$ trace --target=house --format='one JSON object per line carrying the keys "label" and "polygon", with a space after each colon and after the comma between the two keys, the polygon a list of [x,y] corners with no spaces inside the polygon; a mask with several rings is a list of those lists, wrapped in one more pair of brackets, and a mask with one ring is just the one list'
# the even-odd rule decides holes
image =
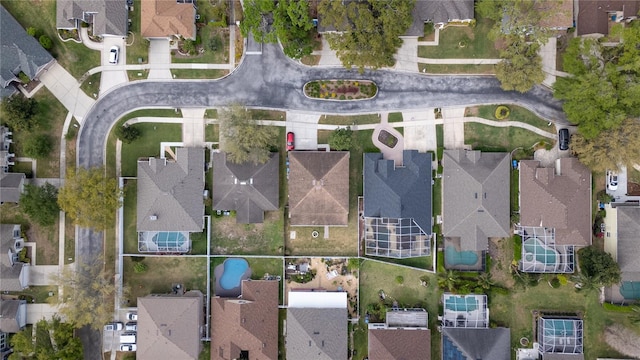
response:
{"label": "house", "polygon": [[561,317],[542,315],[537,320],[537,341],[539,345],[538,350],[543,360],[562,360],[567,359],[584,360],[583,349],[583,322],[581,319],[569,317]]}
{"label": "house", "polygon": [[0,298],[0,333],[16,333],[23,329],[26,325],[27,317],[27,308],[25,300],[18,300],[4,299]]}
{"label": "house", "polygon": [[620,203],[618,204],[606,204],[605,207],[606,216],[604,220],[605,225],[604,250],[611,255],[618,264],[621,272],[621,283],[605,289],[605,300],[609,302],[620,304],[627,303],[640,300],[640,239],[637,234],[640,234],[640,207],[638,203],[630,204]]}
{"label": "house", "polygon": [[368,328],[368,356],[369,360],[407,360],[417,358],[427,360],[431,360],[431,342],[430,331],[428,328],[428,315],[426,310],[418,308],[414,309],[395,309],[387,309],[385,323],[369,323]]}
{"label": "house", "polygon": [[217,152],[212,155],[213,167],[213,173],[212,206],[214,210],[235,210],[237,223],[263,223],[265,211],[275,211],[279,209],[279,158],[278,153],[272,153],[266,163],[257,165],[251,162],[237,164],[227,161],[225,152]]}
{"label": "house", "polygon": [[24,173],[0,173],[0,204],[7,202],[14,203],[18,203],[21,195],[24,191],[25,175]]}
{"label": "house", "polygon": [[200,148],[177,148],[175,160],[163,158],[138,159],[137,203],[137,230],[139,234],[139,252],[186,252],[190,251],[189,233],[202,232],[204,227],[204,150]]}
{"label": "house", "polygon": [[290,360],[308,359],[325,360],[344,360],[348,359],[347,308],[347,292],[301,291],[291,291],[288,295],[288,301],[285,342],[286,346],[286,357]]}
{"label": "house", "polygon": [[256,360],[260,359],[273,360],[278,360],[278,316],[279,282],[267,280],[243,280],[242,285],[242,295],[237,298],[222,298],[217,296],[212,299],[211,316],[211,360],[229,360],[241,358],[248,360]]}
{"label": "house", "polygon": [[424,36],[424,29],[425,23],[432,23],[436,29],[443,29],[445,25],[451,22],[462,23],[470,23],[474,18],[474,0],[449,0],[445,1],[439,0],[421,0],[416,1],[412,13],[413,20],[411,25],[404,35],[406,37],[417,37]]}
{"label": "house", "polygon": [[288,187],[289,191],[289,209],[290,225],[295,226],[347,226],[349,210],[349,152],[343,151],[328,152],[322,151],[290,151],[289,156],[289,165],[290,171]]}
{"label": "house", "polygon": [[9,355],[13,352],[13,350],[10,346],[9,339],[9,334],[5,332],[1,331],[0,332],[0,360],[8,360]]}
{"label": "house", "polygon": [[393,160],[385,160],[381,153],[364,153],[364,191],[365,255],[399,258],[426,256],[430,255],[430,246],[432,230],[432,153],[420,153],[415,150],[403,150],[403,166],[396,166]]}
{"label": "house", "polygon": [[515,227],[523,242],[520,268],[526,272],[573,273],[575,264],[575,249],[591,245],[591,172],[575,158],[563,158],[556,160],[555,167],[541,167],[539,162],[534,160],[524,160],[519,162],[520,223]]}
{"label": "house", "polygon": [[201,349],[201,337],[203,330],[204,311],[203,304],[203,294],[197,290],[192,290],[180,295],[150,295],[138,298],[137,302],[138,308],[137,333],[137,349],[136,358],[141,360],[170,359],[198,359]]}
{"label": "house", "polygon": [[0,224],[0,291],[20,291],[28,287],[29,277],[29,264],[25,263],[19,261],[19,254],[24,248],[24,240],[21,235],[21,230],[20,225],[14,224]]}
{"label": "house", "polygon": [[0,32],[2,35],[0,38],[0,45],[2,56],[2,61],[0,61],[0,99],[5,98],[15,93],[17,90],[15,86],[21,82],[18,74],[23,73],[31,80],[37,80],[41,74],[55,62],[54,58],[47,52],[33,36],[28,35],[24,28],[17,21],[4,7],[0,5]]}
{"label": "house", "polygon": [[0,126],[0,173],[7,173],[9,170],[9,166],[13,166],[14,164],[13,160],[15,156],[15,154],[9,152],[12,141],[12,133],[8,128],[4,126]]}
{"label": "house", "polygon": [[445,328],[451,327],[455,328],[459,327],[466,328],[485,328],[489,327],[489,315],[487,297],[486,295],[468,294],[470,295],[458,295],[445,293],[442,298],[443,306],[442,327]]}
{"label": "house", "polygon": [[607,36],[612,26],[616,24],[623,24],[636,18],[640,9],[640,3],[636,0],[577,0],[577,23],[576,30],[578,36],[596,34]]}
{"label": "house", "polygon": [[78,29],[83,22],[91,25],[93,34],[97,36],[112,36],[123,37],[127,36],[128,28],[128,7],[126,0],[58,0],[56,3],[56,28],[69,30]]}
{"label": "house", "polygon": [[141,33],[144,38],[181,38],[195,40],[197,31],[195,23],[196,17],[196,0],[148,0],[142,1],[141,8]]}
{"label": "house", "polygon": [[488,250],[488,239],[492,237],[510,237],[510,199],[509,195],[510,181],[510,153],[494,153],[466,150],[445,150],[443,156],[443,179],[442,183],[443,195],[443,235],[445,239],[445,267],[449,269],[472,270],[483,270],[484,253]]}

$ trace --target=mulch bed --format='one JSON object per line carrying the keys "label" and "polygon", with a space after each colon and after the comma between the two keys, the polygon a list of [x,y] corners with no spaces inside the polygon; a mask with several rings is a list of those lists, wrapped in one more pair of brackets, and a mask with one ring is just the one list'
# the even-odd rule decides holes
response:
{"label": "mulch bed", "polygon": [[627,187],[627,195],[632,196],[640,196],[640,184],[631,182],[628,182]]}

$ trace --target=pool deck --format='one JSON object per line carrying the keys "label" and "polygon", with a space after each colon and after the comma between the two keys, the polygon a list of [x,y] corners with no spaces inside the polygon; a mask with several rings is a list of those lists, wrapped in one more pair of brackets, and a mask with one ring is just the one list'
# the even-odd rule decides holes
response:
{"label": "pool deck", "polygon": [[220,286],[219,280],[224,272],[224,262],[216,266],[214,270],[215,282],[215,296],[223,297],[228,298],[236,298],[240,296],[242,292],[241,289],[242,280],[246,280],[251,278],[252,271],[250,267],[247,268],[241,278],[238,286],[231,289],[225,289]]}

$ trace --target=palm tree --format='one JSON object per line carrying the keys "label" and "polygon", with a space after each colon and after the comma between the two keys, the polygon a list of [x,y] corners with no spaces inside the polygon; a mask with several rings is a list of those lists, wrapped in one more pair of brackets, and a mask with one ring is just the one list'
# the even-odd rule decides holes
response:
{"label": "palm tree", "polygon": [[600,277],[599,273],[593,276],[588,275],[583,272],[579,272],[577,275],[572,277],[572,279],[576,284],[576,291],[583,292],[587,295],[591,292],[598,289],[602,286]]}
{"label": "palm tree", "polygon": [[458,273],[452,270],[448,270],[445,272],[438,273],[438,287],[445,289],[449,291],[453,291],[458,283],[460,279]]}
{"label": "palm tree", "polygon": [[488,272],[483,272],[485,273],[480,274],[477,279],[477,282],[480,287],[485,290],[489,290],[491,287],[495,285],[495,283],[492,279],[492,275]]}

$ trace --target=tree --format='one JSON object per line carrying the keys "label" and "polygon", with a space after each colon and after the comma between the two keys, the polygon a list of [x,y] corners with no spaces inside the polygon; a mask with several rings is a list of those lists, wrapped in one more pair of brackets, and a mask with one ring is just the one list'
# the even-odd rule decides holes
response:
{"label": "tree", "polygon": [[343,150],[350,150],[352,143],[352,137],[353,131],[348,127],[346,128],[341,128],[336,130],[332,132],[329,138],[329,145],[331,149],[340,151]]}
{"label": "tree", "polygon": [[541,83],[546,76],[542,70],[542,60],[538,52],[540,45],[536,43],[529,43],[519,37],[509,36],[505,50],[501,51],[501,55],[502,61],[496,65],[496,77],[500,80],[502,89],[509,91],[513,90],[518,91],[523,93],[528,91],[535,85]]}
{"label": "tree", "polygon": [[[62,286],[62,293],[64,297],[60,300],[54,297],[51,301],[58,301],[60,306],[60,313],[65,316],[68,321],[72,323],[78,328],[88,325],[95,329],[99,329],[113,317],[114,301],[116,294],[116,287],[113,280],[113,274],[107,271],[103,262],[103,258],[99,257],[89,262],[78,262],[75,270],[70,267],[65,267],[60,274],[53,275],[53,280]],[[124,288],[121,297],[123,303],[128,293],[128,289]]]}
{"label": "tree", "polygon": [[350,1],[346,6],[341,0],[323,0],[318,7],[318,12],[323,26],[336,28],[337,32],[326,36],[331,48],[335,50],[343,65],[348,68],[357,67],[361,72],[366,67],[377,68],[387,66],[392,66],[395,62],[394,55],[402,43],[400,36],[408,29],[412,22],[412,11],[416,0],[389,0],[385,1],[369,0]]}
{"label": "tree", "polygon": [[27,27],[26,31],[28,35],[35,37],[37,37],[38,31],[35,27]]}
{"label": "tree", "polygon": [[604,173],[609,169],[618,169],[621,165],[631,169],[634,164],[640,163],[640,139],[637,134],[640,134],[640,123],[636,120],[628,119],[623,121],[620,126],[605,133],[601,133],[591,140],[581,134],[577,134],[572,137],[572,150],[582,163],[594,172]]}
{"label": "tree", "polygon": [[458,273],[452,270],[447,270],[446,272],[442,272],[438,273],[438,287],[445,289],[448,291],[453,291],[456,287],[460,281],[460,277]]}
{"label": "tree", "polygon": [[134,125],[128,126],[118,126],[116,129],[116,135],[119,139],[125,143],[129,144],[138,139],[141,135],[139,128]]}
{"label": "tree", "polygon": [[310,17],[309,4],[307,1],[290,0],[280,0],[274,12],[274,30],[278,39],[282,45],[284,54],[294,59],[298,59],[306,55],[311,54],[313,47],[311,37],[311,30],[313,27],[313,23]]}
{"label": "tree", "polygon": [[495,282],[493,281],[491,273],[487,272],[483,272],[478,276],[477,281],[478,285],[483,289],[488,291],[491,287],[495,285]]}
{"label": "tree", "polygon": [[68,172],[64,185],[60,190],[58,196],[58,203],[61,209],[73,220],[76,225],[93,228],[101,230],[114,225],[116,211],[121,205],[122,190],[118,188],[116,180],[112,178],[105,178],[104,168],[95,168],[87,169],[81,168],[76,172]]}
{"label": "tree", "polygon": [[20,198],[19,205],[23,212],[27,214],[31,219],[41,226],[49,226],[54,225],[58,217],[60,209],[57,202],[58,191],[54,186],[47,182],[41,187],[29,184],[25,185],[25,191]]}
{"label": "tree", "polygon": [[243,6],[243,19],[240,24],[241,33],[243,37],[248,37],[249,33],[253,34],[254,39],[259,42],[269,43],[276,42],[277,38],[271,24],[273,20],[273,16],[272,12],[276,9],[276,3],[272,0],[245,0]]}
{"label": "tree", "polygon": [[35,116],[37,109],[37,102],[32,98],[29,99],[20,94],[15,95],[3,100],[1,103],[2,116],[0,117],[3,123],[5,123],[15,131],[30,131],[38,126],[37,120]]}
{"label": "tree", "polygon": [[47,157],[53,148],[53,144],[50,137],[45,134],[38,134],[40,135],[31,136],[26,139],[23,148],[24,154],[31,158],[40,159]]}
{"label": "tree", "polygon": [[618,265],[610,254],[598,249],[593,246],[589,246],[581,249],[578,252],[580,268],[580,272],[586,277],[590,278],[601,286],[610,286],[619,283],[621,280],[621,273]]}
{"label": "tree", "polygon": [[251,162],[255,164],[261,164],[267,162],[270,156],[271,148],[277,143],[278,131],[276,128],[267,126],[259,126],[253,121],[249,119],[250,115],[243,106],[236,104],[223,109],[219,112],[220,124],[221,150],[227,153],[227,160],[236,163],[240,163]]}
{"label": "tree", "polygon": [[45,35],[41,35],[39,38],[39,42],[42,46],[43,48],[47,50],[51,49],[53,44],[51,39],[47,36]]}
{"label": "tree", "polygon": [[[54,359],[69,360],[83,358],[83,352],[82,345],[79,339],[74,337],[74,329],[73,324],[61,322],[59,318],[55,316],[50,320],[40,320],[37,324],[38,331],[37,338],[38,343],[34,344],[31,331],[23,330],[16,334],[11,339],[11,343],[14,352],[8,359],[21,360],[25,358],[32,359]],[[42,346],[47,343],[56,345],[54,346]]]}
{"label": "tree", "polygon": [[142,262],[136,262],[134,265],[134,272],[137,273],[144,273],[148,268],[148,266]]}

